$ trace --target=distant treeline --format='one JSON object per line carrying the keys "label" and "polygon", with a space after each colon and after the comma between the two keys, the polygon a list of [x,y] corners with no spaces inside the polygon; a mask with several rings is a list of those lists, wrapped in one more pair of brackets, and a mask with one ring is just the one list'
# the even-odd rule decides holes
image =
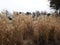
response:
{"label": "distant treeline", "polygon": [[43,11],[39,12],[41,11],[29,12],[24,12],[26,13],[22,12],[19,12],[15,11],[12,13],[11,13],[7,10],[3,10],[3,12],[2,10],[0,14],[2,14],[6,15],[11,21],[13,17],[12,15],[20,15],[18,14],[27,15],[32,15],[33,19],[35,17],[39,17],[41,15],[45,15],[50,16],[51,15],[55,15],[59,16],[60,14],[56,12],[50,13],[45,12],[47,11]]}

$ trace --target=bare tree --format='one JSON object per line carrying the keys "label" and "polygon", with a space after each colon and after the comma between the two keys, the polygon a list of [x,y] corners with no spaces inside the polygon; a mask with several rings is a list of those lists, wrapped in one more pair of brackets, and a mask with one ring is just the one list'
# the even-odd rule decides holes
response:
{"label": "bare tree", "polygon": [[37,17],[41,14],[40,13],[39,11],[34,12],[36,13]]}

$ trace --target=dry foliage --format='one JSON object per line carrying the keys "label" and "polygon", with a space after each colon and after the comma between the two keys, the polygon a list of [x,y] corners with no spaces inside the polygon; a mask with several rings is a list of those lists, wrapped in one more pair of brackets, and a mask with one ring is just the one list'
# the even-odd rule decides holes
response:
{"label": "dry foliage", "polygon": [[24,15],[20,14],[16,15],[18,14],[13,14],[13,18],[10,23],[10,20],[8,20],[7,16],[6,16],[2,14],[1,13],[0,20],[0,45],[41,45],[46,44],[46,45],[51,41],[57,42],[55,41],[59,40],[60,42],[60,19],[59,21],[60,17],[58,15],[57,17],[54,15],[49,15],[51,16],[43,15],[42,15],[38,17],[32,18],[32,16],[30,15]]}

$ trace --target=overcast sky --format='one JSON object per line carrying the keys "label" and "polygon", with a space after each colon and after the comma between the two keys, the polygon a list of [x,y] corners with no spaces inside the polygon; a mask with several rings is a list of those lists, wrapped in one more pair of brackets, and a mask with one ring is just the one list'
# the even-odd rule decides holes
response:
{"label": "overcast sky", "polygon": [[48,0],[0,0],[0,10],[5,9],[9,10],[10,11],[17,11],[28,12],[26,11],[32,12],[37,10],[41,11],[45,11],[50,12],[49,4]]}

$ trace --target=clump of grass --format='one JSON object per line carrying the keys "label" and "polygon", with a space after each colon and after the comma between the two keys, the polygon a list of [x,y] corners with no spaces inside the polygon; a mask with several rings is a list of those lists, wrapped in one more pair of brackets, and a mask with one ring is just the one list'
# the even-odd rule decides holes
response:
{"label": "clump of grass", "polygon": [[[57,16],[57,17],[54,15],[46,16],[48,15],[40,15],[42,16],[32,18],[32,16],[31,15],[27,15],[23,14],[25,15],[20,14],[16,15],[18,14],[16,13],[13,14],[13,18],[10,23],[10,20],[8,20],[7,16],[6,16],[3,14],[1,14],[0,21],[0,36],[1,34],[0,39],[0,45],[44,45],[44,44],[48,45],[48,43],[53,42],[51,41],[56,42],[58,40],[60,40],[60,35],[59,37],[60,33],[60,27],[59,29],[60,25],[60,20],[59,22],[60,17]],[[4,16],[3,17],[3,15],[4,15]],[[26,41],[26,42],[25,43],[25,41]]]}

